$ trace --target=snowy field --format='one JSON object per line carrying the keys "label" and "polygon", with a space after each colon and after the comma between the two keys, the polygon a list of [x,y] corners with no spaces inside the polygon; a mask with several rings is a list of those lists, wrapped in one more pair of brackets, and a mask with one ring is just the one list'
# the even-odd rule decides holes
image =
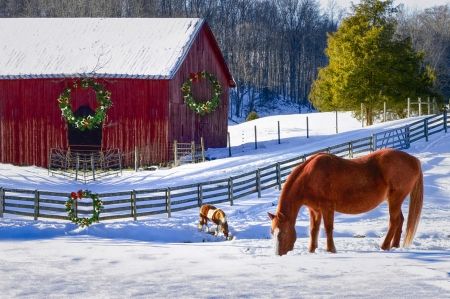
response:
{"label": "snowy field", "polygon": [[[6,215],[0,222],[0,298],[292,298],[328,298],[332,297],[375,298],[450,298],[450,134],[431,135],[430,142],[415,142],[408,151],[422,160],[425,183],[425,197],[421,221],[412,247],[382,252],[379,246],[387,229],[388,213],[385,203],[369,213],[351,216],[336,214],[334,234],[338,254],[329,254],[324,250],[325,242],[322,231],[319,247],[315,254],[308,253],[308,214],[306,209],[301,209],[296,226],[298,238],[293,251],[282,257],[274,255],[267,212],[275,212],[279,191],[275,189],[265,191],[259,199],[254,195],[235,201],[235,206],[219,205],[227,214],[233,240],[229,241],[197,231],[197,209],[173,213],[171,218],[161,215],[137,220],[106,221],[82,230],[65,221],[41,220],[37,221]],[[82,188],[98,192],[178,185],[236,174],[320,148],[354,139],[413,120],[403,120],[364,128],[348,114],[339,114],[339,134],[335,134],[334,114],[309,114],[311,139],[305,137],[304,115],[270,117],[230,127],[233,149],[233,157],[170,169],[162,169],[152,172],[126,172],[120,177],[84,185],[56,177],[49,177],[46,170],[33,167],[15,167],[0,163],[0,186],[48,190],[72,191]],[[242,138],[246,131],[252,130],[257,125],[261,144],[256,151],[251,141]],[[210,157],[225,157],[229,151],[223,149],[209,150]],[[282,143],[278,144],[276,135],[277,121],[282,123]],[[404,201],[403,212],[407,215],[408,201]]]}

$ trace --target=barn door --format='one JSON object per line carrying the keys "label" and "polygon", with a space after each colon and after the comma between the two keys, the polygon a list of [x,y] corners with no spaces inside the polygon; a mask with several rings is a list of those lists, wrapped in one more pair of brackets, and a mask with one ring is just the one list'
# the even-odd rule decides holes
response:
{"label": "barn door", "polygon": [[[102,137],[102,127],[94,128],[90,130],[81,131],[74,126],[69,124],[68,127],[68,141],[70,149],[77,151],[81,150],[94,151],[98,151],[101,149]],[[95,113],[89,106],[85,105],[86,106],[81,106],[73,113],[77,117],[86,117],[90,115],[94,115]]]}

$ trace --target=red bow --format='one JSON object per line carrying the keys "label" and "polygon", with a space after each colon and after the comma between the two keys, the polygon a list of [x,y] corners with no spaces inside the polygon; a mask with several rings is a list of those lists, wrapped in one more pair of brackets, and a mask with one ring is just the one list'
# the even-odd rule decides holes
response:
{"label": "red bow", "polygon": [[190,79],[194,82],[198,82],[200,78],[200,77],[199,73],[190,73]]}

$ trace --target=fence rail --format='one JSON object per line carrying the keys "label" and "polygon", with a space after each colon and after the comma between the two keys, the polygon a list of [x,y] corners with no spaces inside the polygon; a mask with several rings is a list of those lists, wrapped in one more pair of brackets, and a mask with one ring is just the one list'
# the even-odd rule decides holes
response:
{"label": "fence rail", "polygon": [[[293,168],[302,163],[309,157],[319,152],[328,152],[343,157],[353,157],[387,147],[402,149],[408,148],[411,143],[423,139],[428,140],[429,136],[443,131],[447,132],[448,122],[447,111],[404,126],[377,133],[369,137],[363,138],[332,146],[269,165],[249,172],[222,179],[174,187],[143,190],[135,190],[111,193],[104,193],[98,194],[103,202],[104,208],[100,215],[100,220],[135,218],[167,213],[170,218],[172,212],[180,211],[199,207],[204,203],[216,204],[228,202],[231,206],[238,199],[255,193],[260,197],[263,190],[276,187],[280,188]],[[65,207],[66,201],[70,195],[69,193],[34,190],[25,190],[14,188],[0,188],[0,218],[5,214],[12,214],[33,217],[35,220],[39,218],[68,219]],[[92,204],[86,201],[80,201],[76,212],[80,216],[92,214]]]}

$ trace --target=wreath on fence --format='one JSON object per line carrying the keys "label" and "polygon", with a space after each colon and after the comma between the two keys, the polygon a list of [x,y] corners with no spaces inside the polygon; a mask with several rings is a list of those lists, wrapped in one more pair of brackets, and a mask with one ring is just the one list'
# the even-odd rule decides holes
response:
{"label": "wreath on fence", "polygon": [[[65,89],[60,95],[57,100],[63,117],[68,123],[74,126],[82,131],[96,128],[105,120],[107,110],[112,106],[112,102],[110,98],[111,92],[107,91],[104,86],[92,79],[88,78],[85,78],[74,82],[72,86]],[[70,103],[72,89],[77,89],[79,85],[82,89],[92,88],[95,92],[98,105],[93,116],[90,115],[86,117],[76,117],[73,112]]]}
{"label": "wreath on fence", "polygon": [[[181,89],[183,93],[184,103],[193,111],[203,116],[204,115],[213,112],[219,105],[219,100],[222,93],[222,88],[216,77],[209,73],[205,71],[195,73],[191,73],[189,77],[183,84]],[[212,87],[212,98],[204,102],[199,102],[194,99],[192,92],[192,84],[199,81],[201,79],[207,79],[211,83]]]}
{"label": "wreath on fence", "polygon": [[[65,206],[68,213],[68,218],[73,222],[82,227],[86,226],[87,227],[95,222],[99,222],[99,217],[100,213],[103,208],[103,204],[98,195],[88,190],[80,190],[77,192],[71,192],[69,198],[66,202]],[[93,215],[89,218],[81,218],[77,217],[75,212],[74,205],[76,205],[76,201],[84,198],[91,198],[93,206]]]}

